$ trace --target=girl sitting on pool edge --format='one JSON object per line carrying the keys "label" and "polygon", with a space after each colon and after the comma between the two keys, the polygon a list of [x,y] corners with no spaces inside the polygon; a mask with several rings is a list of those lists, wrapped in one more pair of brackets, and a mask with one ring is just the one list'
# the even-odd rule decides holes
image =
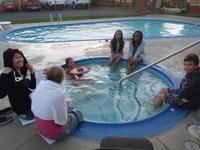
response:
{"label": "girl sitting on pool edge", "polygon": [[141,31],[135,31],[133,34],[132,38],[129,44],[129,50],[127,62],[128,66],[127,67],[127,73],[129,74],[136,70],[137,65],[141,63],[143,61],[145,53],[144,55],[144,49],[145,43],[143,39],[143,35]]}
{"label": "girl sitting on pool edge", "polygon": [[117,30],[114,34],[114,36],[110,43],[110,48],[111,54],[110,59],[108,64],[110,67],[113,63],[114,64],[114,68],[115,70],[118,66],[120,61],[124,54],[123,50],[125,42],[123,36],[123,32],[121,30]]}

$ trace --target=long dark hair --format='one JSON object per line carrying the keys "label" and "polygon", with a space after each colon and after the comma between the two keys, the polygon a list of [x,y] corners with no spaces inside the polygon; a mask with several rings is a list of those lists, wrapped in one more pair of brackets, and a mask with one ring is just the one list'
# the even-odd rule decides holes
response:
{"label": "long dark hair", "polygon": [[27,75],[27,68],[26,66],[28,62],[24,55],[23,55],[22,51],[21,51],[17,49],[8,48],[6,51],[4,51],[3,55],[4,67],[9,67],[13,69],[14,71],[15,69],[13,65],[13,58],[16,53],[21,55],[22,56],[24,60],[23,67],[21,69],[21,74],[25,76]]}
{"label": "long dark hair", "polygon": [[114,35],[113,39],[111,40],[111,44],[113,48],[113,50],[117,50],[116,49],[117,40],[115,36],[117,32],[120,32],[121,34],[121,36],[119,40],[119,44],[120,46],[119,51],[121,52],[124,47],[124,45],[123,32],[121,30],[117,30]]}
{"label": "long dark hair", "polygon": [[[138,48],[140,45],[143,39],[143,33],[140,31],[135,31],[133,34],[131,41],[131,42],[135,48]],[[139,34],[139,40],[137,43],[134,39],[134,37],[136,33]]]}

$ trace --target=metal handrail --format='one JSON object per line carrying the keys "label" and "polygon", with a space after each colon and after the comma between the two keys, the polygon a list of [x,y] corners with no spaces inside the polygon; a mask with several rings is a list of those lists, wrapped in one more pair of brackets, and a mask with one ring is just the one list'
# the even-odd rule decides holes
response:
{"label": "metal handrail", "polygon": [[195,42],[191,44],[186,46],[187,47],[182,48],[179,50],[175,52],[170,54],[167,56],[162,58],[157,61],[142,68],[128,75],[120,80],[119,81],[119,86],[121,87],[123,81],[134,75],[139,73],[151,67],[152,66],[153,66],[161,62],[162,62],[167,59],[184,51],[200,43],[200,40],[199,40],[195,41]]}
{"label": "metal handrail", "polygon": [[62,17],[60,13],[58,13],[58,20],[60,24],[61,24],[63,20],[62,21]]}
{"label": "metal handrail", "polygon": [[49,18],[50,24],[53,24],[54,21],[53,20],[52,14],[50,14]]}

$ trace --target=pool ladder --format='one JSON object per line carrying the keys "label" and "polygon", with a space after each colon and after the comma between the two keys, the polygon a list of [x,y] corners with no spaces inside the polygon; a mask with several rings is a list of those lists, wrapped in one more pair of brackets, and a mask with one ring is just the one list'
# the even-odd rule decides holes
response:
{"label": "pool ladder", "polygon": [[62,18],[61,14],[59,12],[58,15],[58,23],[62,24],[63,19]]}
{"label": "pool ladder", "polygon": [[50,25],[52,25],[54,21],[53,20],[52,14],[50,14],[49,19]]}
{"label": "pool ladder", "polygon": [[[58,17],[57,20],[58,24],[62,24],[63,20],[61,14],[59,12],[57,16]],[[50,25],[53,25],[54,23],[53,17],[52,14],[50,14],[49,19]]]}
{"label": "pool ladder", "polygon": [[168,55],[167,56],[160,59],[151,64],[148,65],[130,74],[120,80],[119,81],[119,89],[122,89],[122,85],[123,81],[143,71],[155,65],[168,59],[169,58],[174,56],[194,46],[200,43],[200,40],[198,40],[193,43],[184,47],[185,48],[182,48],[175,52]]}

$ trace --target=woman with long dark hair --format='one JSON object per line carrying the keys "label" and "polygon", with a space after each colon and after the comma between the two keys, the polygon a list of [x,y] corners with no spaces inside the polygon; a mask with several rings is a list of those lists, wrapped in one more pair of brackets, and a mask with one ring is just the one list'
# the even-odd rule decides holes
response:
{"label": "woman with long dark hair", "polygon": [[143,39],[143,35],[141,31],[135,31],[131,40],[129,44],[129,48],[128,61],[128,66],[127,71],[128,69],[128,74],[133,72],[136,68],[138,64],[142,62],[144,58],[144,47],[145,43]]}
{"label": "woman with long dark hair", "polygon": [[111,51],[111,55],[109,63],[109,65],[112,65],[114,62],[115,66],[114,68],[116,68],[118,66],[119,62],[122,57],[124,53],[123,51],[124,45],[125,43],[123,38],[123,34],[121,30],[117,30],[114,35],[113,39],[111,41],[110,45]]}
{"label": "woman with long dark hair", "polygon": [[[14,112],[19,115],[19,117],[26,120],[30,120],[34,118],[34,117],[31,111],[31,100],[29,96],[31,92],[30,88],[31,89],[35,89],[36,85],[36,81],[35,74],[33,67],[27,61],[25,57],[21,51],[17,49],[12,49],[10,48],[3,52],[4,67],[5,67],[1,75],[0,76],[0,98],[3,98],[8,95],[9,101],[11,105]],[[28,75],[28,71],[30,72]]]}

